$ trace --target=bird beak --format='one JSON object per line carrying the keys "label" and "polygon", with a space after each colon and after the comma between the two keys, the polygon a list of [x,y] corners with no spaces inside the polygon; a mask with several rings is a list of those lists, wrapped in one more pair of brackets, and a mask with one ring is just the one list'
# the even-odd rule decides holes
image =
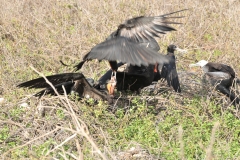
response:
{"label": "bird beak", "polygon": [[175,50],[179,52],[184,54],[187,53],[187,50],[179,48],[178,46]]}
{"label": "bird beak", "polygon": [[197,63],[195,64],[189,64],[190,69],[192,67],[201,66]]}

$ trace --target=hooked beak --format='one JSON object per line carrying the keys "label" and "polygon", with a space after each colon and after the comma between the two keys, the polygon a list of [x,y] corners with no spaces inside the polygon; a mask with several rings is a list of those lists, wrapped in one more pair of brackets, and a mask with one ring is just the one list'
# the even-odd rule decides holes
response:
{"label": "hooked beak", "polygon": [[179,52],[184,54],[187,53],[187,50],[179,48],[178,46],[175,50]]}
{"label": "hooked beak", "polygon": [[190,69],[192,67],[196,67],[197,66],[202,67],[197,63],[195,64],[189,64]]}

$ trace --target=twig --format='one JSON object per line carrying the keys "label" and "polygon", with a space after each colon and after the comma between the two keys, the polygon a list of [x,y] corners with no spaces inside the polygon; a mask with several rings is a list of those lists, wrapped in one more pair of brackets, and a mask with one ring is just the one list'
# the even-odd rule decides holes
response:
{"label": "twig", "polygon": [[67,160],[65,153],[64,154],[60,153],[58,154],[61,156],[66,160]]}
{"label": "twig", "polygon": [[77,139],[75,139],[76,144],[79,154],[78,160],[83,160],[84,159],[83,156],[82,150],[80,144],[79,145],[79,140]]}
{"label": "twig", "polygon": [[180,159],[182,160],[186,159],[184,157],[184,148],[183,135],[183,130],[182,126],[179,126],[178,130],[179,134],[180,149]]}
{"label": "twig", "polygon": [[4,121],[0,120],[0,123],[4,124],[5,123],[6,123],[18,126],[19,127],[23,130],[24,130],[23,126],[18,123],[15,122],[10,120],[6,121]]}
{"label": "twig", "polygon": [[30,68],[40,75],[40,76],[44,78],[46,82],[47,83],[51,86],[55,93],[63,104],[66,105],[65,103],[61,98],[61,97],[54,86],[53,85],[43,74],[39,72],[32,66],[30,66]]}
{"label": "twig", "polygon": [[219,122],[215,122],[214,126],[213,127],[211,136],[210,143],[206,151],[206,160],[211,160],[213,157],[212,153],[213,147],[215,140],[215,135],[220,123]]}
{"label": "twig", "polygon": [[55,132],[59,130],[59,128],[55,128],[55,129],[45,134],[31,140],[24,144],[11,149],[4,153],[3,153],[2,157],[4,160],[4,157],[12,151],[23,147],[28,145],[29,144],[30,144],[35,141],[44,137]]}
{"label": "twig", "polygon": [[74,134],[66,139],[61,143],[55,147],[51,150],[46,153],[46,155],[48,155],[55,150],[62,146],[67,142],[73,138],[77,136],[76,132],[75,134]]}
{"label": "twig", "polygon": [[[72,153],[66,152],[65,151],[66,154],[77,160],[78,158],[74,155]],[[67,160],[69,160],[68,158]]]}
{"label": "twig", "polygon": [[[100,150],[96,144],[89,135],[89,132],[85,123],[80,119],[78,119],[74,111],[73,110],[71,105],[67,97],[66,91],[64,87],[63,88],[65,97],[66,95],[66,100],[69,108],[72,113],[73,114],[70,114],[76,126],[75,126],[77,130],[76,133],[77,133],[85,137],[88,141],[89,142],[90,142],[92,146],[101,157],[105,160],[109,159],[100,151]],[[79,122],[80,120],[81,124]]]}
{"label": "twig", "polygon": [[122,95],[120,91],[120,95],[117,99],[114,105],[114,108],[116,106],[119,99],[121,99]]}

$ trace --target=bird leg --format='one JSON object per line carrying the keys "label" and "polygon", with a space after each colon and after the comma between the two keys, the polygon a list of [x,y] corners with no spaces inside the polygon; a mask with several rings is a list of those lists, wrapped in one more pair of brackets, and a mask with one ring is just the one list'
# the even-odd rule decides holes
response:
{"label": "bird leg", "polygon": [[156,63],[154,67],[154,73],[157,73],[158,71],[158,63]]}
{"label": "bird leg", "polygon": [[116,71],[113,71],[111,77],[111,78],[107,85],[107,89],[109,93],[109,95],[114,96],[114,90],[116,86],[117,82],[116,77]]}

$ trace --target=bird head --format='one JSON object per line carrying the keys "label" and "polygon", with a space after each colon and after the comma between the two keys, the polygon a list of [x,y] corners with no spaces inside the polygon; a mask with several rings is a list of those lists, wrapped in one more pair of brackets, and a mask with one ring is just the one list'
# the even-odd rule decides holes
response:
{"label": "bird head", "polygon": [[167,51],[172,53],[176,50],[177,46],[172,44],[168,46]]}
{"label": "bird head", "polygon": [[186,53],[187,51],[176,46],[177,45],[172,44],[168,46],[167,51],[171,53],[174,53],[174,51],[178,51],[182,53]]}

